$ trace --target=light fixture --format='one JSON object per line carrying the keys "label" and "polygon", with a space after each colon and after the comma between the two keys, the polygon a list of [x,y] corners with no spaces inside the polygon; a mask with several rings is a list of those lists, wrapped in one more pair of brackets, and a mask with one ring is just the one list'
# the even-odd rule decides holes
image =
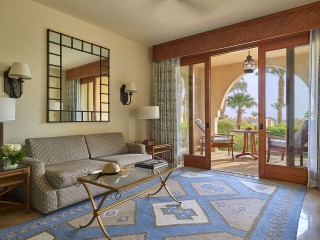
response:
{"label": "light fixture", "polygon": [[123,104],[124,105],[128,105],[132,102],[131,101],[132,94],[137,92],[136,87],[134,83],[128,83],[125,85],[124,83],[120,89],[120,99]]}
{"label": "light fixture", "polygon": [[243,64],[244,72],[245,73],[253,73],[254,69],[255,71],[256,65],[251,55],[250,56],[250,51],[248,51],[248,57],[247,55],[246,59]]}
{"label": "light fixture", "polygon": [[146,119],[147,121],[146,127],[147,139],[142,142],[143,144],[150,145],[154,145],[156,144],[155,140],[151,139],[150,139],[152,135],[151,128],[151,120],[155,119],[159,119],[159,106],[145,106],[137,109],[137,119]]}
{"label": "light fixture", "polygon": [[28,80],[32,78],[28,64],[19,62],[14,62],[11,67],[6,71],[4,73],[4,90],[10,97],[11,98],[20,98],[23,92],[23,79]]}
{"label": "light fixture", "polygon": [[15,120],[15,102],[16,100],[12,98],[2,97],[0,97],[0,146],[4,145],[3,144],[3,132],[4,134],[3,127],[3,122],[13,120]]}

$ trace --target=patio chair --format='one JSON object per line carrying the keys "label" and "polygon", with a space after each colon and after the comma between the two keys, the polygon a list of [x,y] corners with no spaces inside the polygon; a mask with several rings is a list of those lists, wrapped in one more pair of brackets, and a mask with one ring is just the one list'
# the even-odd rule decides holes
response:
{"label": "patio chair", "polygon": [[[294,145],[295,153],[300,155],[300,166],[303,166],[303,153],[308,151],[308,145],[307,147],[308,137],[308,120],[304,121],[302,125],[297,131],[294,135]],[[281,152],[281,160],[283,160],[285,155],[287,151],[287,142],[285,138],[281,138],[273,137],[268,136],[268,149],[267,162],[271,161],[270,160],[270,157],[271,151]]]}
{"label": "patio chair", "polygon": [[[230,155],[230,151],[231,149],[232,159],[234,159],[233,148],[234,141],[233,140],[233,135],[227,134],[212,134],[211,132],[211,147],[224,147],[228,149],[228,155]],[[205,133],[205,126],[200,119],[196,119],[195,122],[202,132]],[[205,136],[202,136],[200,139],[200,151],[201,155],[203,154],[203,150],[205,147]]]}

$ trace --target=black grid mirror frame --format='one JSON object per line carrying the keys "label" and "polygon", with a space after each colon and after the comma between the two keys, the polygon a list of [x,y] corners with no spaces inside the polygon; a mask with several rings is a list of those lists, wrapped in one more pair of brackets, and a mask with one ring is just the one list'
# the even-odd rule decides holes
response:
{"label": "black grid mirror frame", "polygon": [[[48,29],[47,32],[47,122],[51,123],[66,122],[110,122],[110,49],[91,43]],[[81,82],[81,92],[77,96],[86,100],[85,104],[83,103],[76,107],[70,104],[70,98],[71,94],[67,86],[66,72],[63,68],[65,54],[62,52],[71,52],[76,56],[83,53],[87,55],[90,60],[79,67],[73,68],[77,74],[68,74],[76,76]],[[90,84],[92,91],[90,95],[94,100],[89,100],[89,94],[83,98],[84,93],[89,90],[89,85],[85,88],[89,78],[93,79],[94,84]],[[78,56],[77,61],[81,62]],[[80,99],[73,99],[76,101]],[[82,78],[79,77],[81,74]]]}

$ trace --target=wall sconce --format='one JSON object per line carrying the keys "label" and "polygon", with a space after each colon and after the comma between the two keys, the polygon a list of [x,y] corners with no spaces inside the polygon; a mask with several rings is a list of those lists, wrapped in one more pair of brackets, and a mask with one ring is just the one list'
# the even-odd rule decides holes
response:
{"label": "wall sconce", "polygon": [[129,105],[131,102],[131,98],[133,94],[137,92],[136,87],[134,83],[128,83],[125,85],[124,83],[120,89],[120,99],[124,106],[125,105]]}
{"label": "wall sconce", "polygon": [[23,79],[28,80],[32,78],[28,64],[19,62],[14,62],[11,67],[6,71],[4,73],[4,92],[8,94],[10,98],[20,98],[23,92]]}
{"label": "wall sconce", "polygon": [[248,55],[245,60],[243,64],[244,72],[245,73],[253,73],[256,67],[256,65],[251,55],[250,56],[250,51],[248,51]]}

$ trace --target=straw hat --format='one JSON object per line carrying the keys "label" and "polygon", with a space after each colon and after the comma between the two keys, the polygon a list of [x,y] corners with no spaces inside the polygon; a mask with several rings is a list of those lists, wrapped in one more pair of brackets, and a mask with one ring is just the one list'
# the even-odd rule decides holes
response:
{"label": "straw hat", "polygon": [[103,174],[110,174],[110,175],[119,173],[120,171],[120,166],[118,164],[114,163],[106,163],[103,168],[102,171]]}

